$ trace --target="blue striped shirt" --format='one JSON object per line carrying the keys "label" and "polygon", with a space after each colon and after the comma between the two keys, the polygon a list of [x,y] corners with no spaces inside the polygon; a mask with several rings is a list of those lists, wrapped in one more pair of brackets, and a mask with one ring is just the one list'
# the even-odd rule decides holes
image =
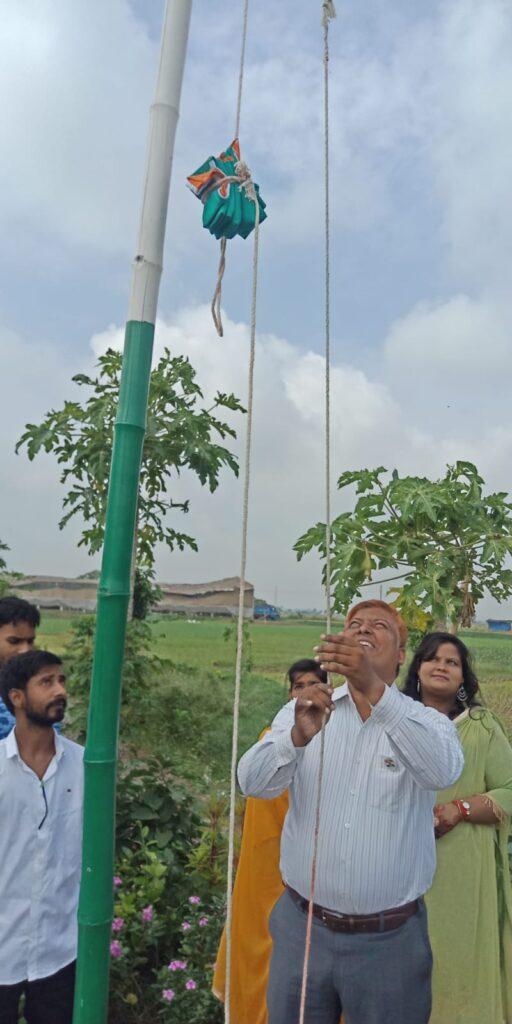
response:
{"label": "blue striped shirt", "polygon": [[[447,717],[402,694],[393,683],[372,710],[371,716],[363,723],[346,684],[333,691],[334,709],[325,730],[325,754],[315,902],[329,909],[346,914],[368,914],[397,907],[422,896],[431,885],[436,863],[433,810],[437,790],[453,785],[462,772],[464,758],[455,727]],[[270,731],[241,758],[238,773],[243,794],[270,800],[289,788],[290,805],[284,826],[281,845],[281,871],[284,881],[305,897],[309,896],[320,744],[318,733],[306,747],[296,748],[291,740],[295,701],[291,701],[277,714]]]}
{"label": "blue striped shirt", "polygon": [[15,724],[15,718],[7,708],[1,697],[0,699],[0,740],[6,737],[10,732]]}

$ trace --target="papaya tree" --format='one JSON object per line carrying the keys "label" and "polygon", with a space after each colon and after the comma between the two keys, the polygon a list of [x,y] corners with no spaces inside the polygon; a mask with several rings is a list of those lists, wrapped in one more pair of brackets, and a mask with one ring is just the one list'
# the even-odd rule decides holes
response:
{"label": "papaya tree", "polygon": [[[133,604],[135,612],[144,617],[151,604],[147,591],[154,578],[155,549],[161,542],[170,550],[198,549],[196,539],[178,528],[169,515],[189,512],[189,500],[175,500],[169,492],[183,471],[191,472],[212,492],[217,488],[223,467],[238,475],[238,459],[223,442],[236,437],[236,431],[221,415],[224,411],[245,412],[235,395],[218,392],[210,405],[206,406],[191,363],[185,356],[174,356],[166,349],[151,374],[146,435],[143,448],[132,579],[136,584]],[[96,377],[78,373],[71,380],[86,392],[83,401],[65,401],[61,409],[49,411],[40,424],[27,424],[16,446],[16,453],[25,448],[30,461],[42,452],[53,453],[62,469],[61,482],[66,487],[60,529],[78,515],[83,524],[80,542],[91,554],[98,552],[103,543],[110,464],[122,360],[120,353],[110,349],[98,359]]]}
{"label": "papaya tree", "polygon": [[[395,469],[391,474],[383,467],[344,472],[338,480],[339,490],[355,485],[355,502],[352,511],[343,512],[333,521],[331,532],[332,598],[335,611],[345,613],[355,597],[361,597],[365,586],[375,583],[395,584],[390,589],[397,595],[394,602],[414,628],[429,628],[435,623],[443,623],[453,629],[471,624],[477,602],[487,595],[501,602],[512,595],[512,570],[508,567],[512,550],[512,505],[506,492],[484,493],[484,482],[474,464],[458,460],[454,466],[448,466],[443,478],[435,480],[414,476],[400,476]],[[295,545],[298,559],[315,548],[325,562],[326,551],[325,524],[318,523],[301,536]]]}

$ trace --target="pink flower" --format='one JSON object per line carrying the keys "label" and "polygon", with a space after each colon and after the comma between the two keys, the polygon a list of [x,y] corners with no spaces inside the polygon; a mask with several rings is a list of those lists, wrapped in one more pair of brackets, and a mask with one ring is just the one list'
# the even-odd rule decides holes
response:
{"label": "pink flower", "polygon": [[185,988],[188,990],[194,990],[198,987],[195,981],[191,979],[188,979],[185,984]]}
{"label": "pink flower", "polygon": [[149,905],[142,910],[142,920],[145,922],[151,922],[153,918],[153,905]]}
{"label": "pink flower", "polygon": [[193,895],[189,897],[189,903],[193,905],[197,905],[201,903],[201,900],[199,896]]}
{"label": "pink flower", "polygon": [[118,940],[113,940],[110,944],[110,952],[111,956],[115,958],[119,958],[123,956],[123,950],[121,944]]}
{"label": "pink flower", "polygon": [[188,921],[184,921],[182,924],[182,930],[186,932],[186,931],[190,930],[191,926],[191,925]]}
{"label": "pink flower", "polygon": [[175,994],[174,990],[170,989],[164,989],[162,992],[162,998],[166,1001],[170,1003],[174,998]]}
{"label": "pink flower", "polygon": [[188,964],[184,961],[178,960],[174,960],[169,963],[168,968],[171,971],[185,970]]}
{"label": "pink flower", "polygon": [[203,927],[207,926],[208,922],[208,917],[203,917],[199,919],[198,923],[199,927]]}
{"label": "pink flower", "polygon": [[113,918],[112,927],[112,931],[117,932],[121,931],[124,925],[124,919],[120,917]]}
{"label": "pink flower", "polygon": [[118,876],[114,876],[113,881],[114,886],[117,887],[121,886],[122,884],[122,879]]}

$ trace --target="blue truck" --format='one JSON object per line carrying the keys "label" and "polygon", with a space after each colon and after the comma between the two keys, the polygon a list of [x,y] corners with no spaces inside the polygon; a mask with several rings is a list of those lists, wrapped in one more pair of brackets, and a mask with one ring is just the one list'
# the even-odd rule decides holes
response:
{"label": "blue truck", "polygon": [[269,604],[261,602],[256,602],[254,609],[254,619],[262,619],[272,621],[278,620],[280,617],[280,613],[278,608]]}

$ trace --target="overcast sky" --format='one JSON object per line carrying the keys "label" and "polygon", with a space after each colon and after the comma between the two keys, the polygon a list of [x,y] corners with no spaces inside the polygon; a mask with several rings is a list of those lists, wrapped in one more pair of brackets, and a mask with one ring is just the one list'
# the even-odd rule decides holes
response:
{"label": "overcast sky", "polygon": [[[338,18],[332,25],[332,271],[334,472],[380,464],[406,472],[442,476],[446,463],[465,457],[476,462],[490,489],[509,489],[512,471],[510,322],[512,249],[512,10],[506,0],[455,0],[419,5],[405,0],[338,2]],[[164,0],[23,0],[0,0],[3,41],[0,69],[2,161],[0,165],[0,356],[3,369],[0,538],[10,546],[9,566],[20,571],[73,575],[96,566],[77,545],[79,527],[56,528],[63,494],[52,456],[31,463],[12,449],[24,426],[71,396],[71,374],[92,367],[97,354],[122,339],[138,218],[148,119],[154,81]],[[313,556],[297,565],[291,546],[302,531],[323,516],[322,45],[319,1],[251,4],[241,146],[269,208],[262,230],[254,460],[248,576],[261,596],[294,607],[321,606],[318,563]],[[208,308],[216,272],[217,244],[201,227],[201,206],[185,188],[186,175],[232,140],[242,4],[195,0],[176,148],[156,346],[189,355],[207,395],[219,387],[246,396],[251,241],[230,243],[224,293],[225,339],[215,336]],[[174,524],[198,537],[199,555],[157,553],[158,577],[167,581],[199,581],[237,574],[239,565],[241,485],[226,475],[214,497],[183,476],[173,494],[191,498],[191,513]]]}

